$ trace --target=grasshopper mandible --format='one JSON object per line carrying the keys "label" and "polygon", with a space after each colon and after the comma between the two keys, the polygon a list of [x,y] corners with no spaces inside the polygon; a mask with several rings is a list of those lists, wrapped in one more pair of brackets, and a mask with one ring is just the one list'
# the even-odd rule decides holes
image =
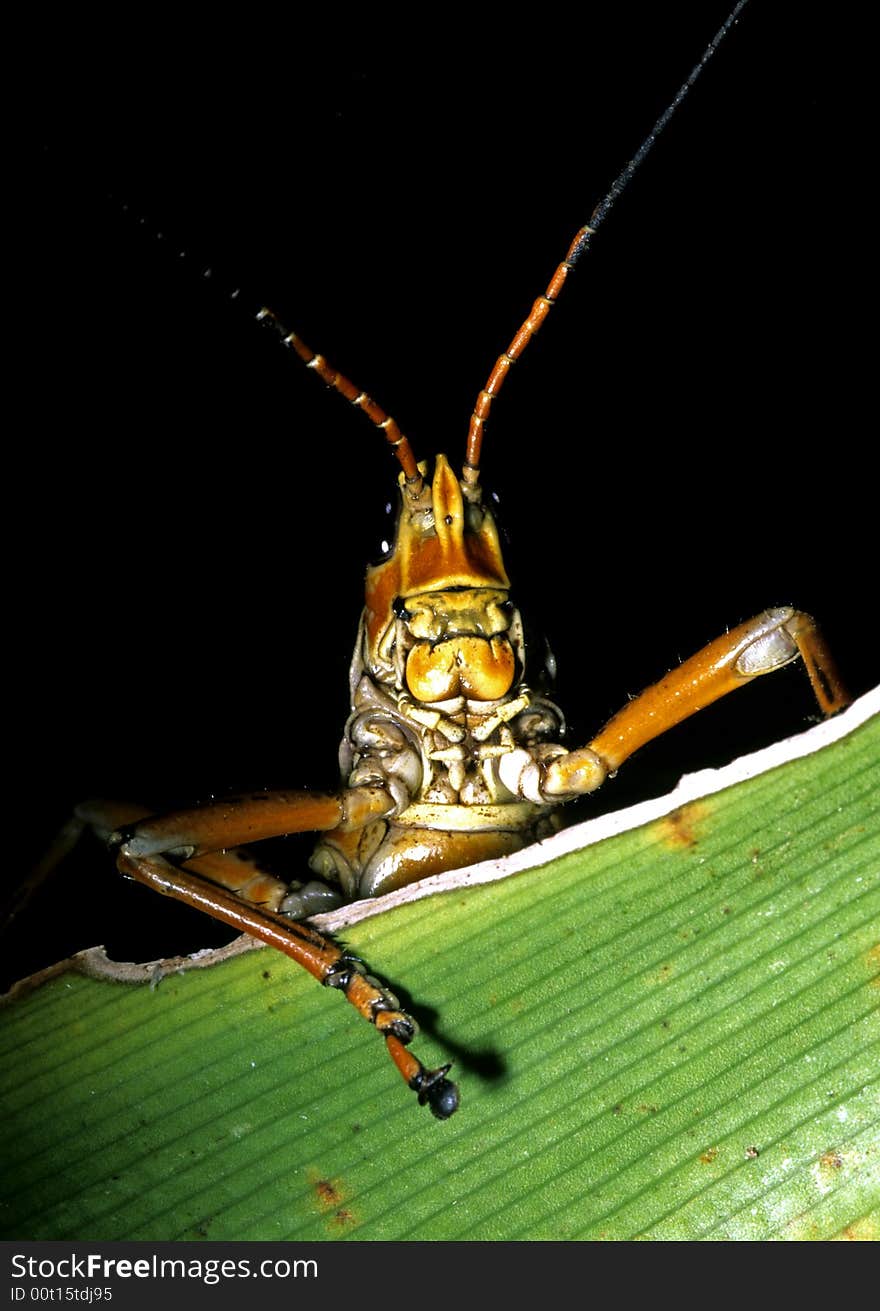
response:
{"label": "grasshopper mandible", "polygon": [[[434,872],[517,850],[551,829],[564,802],[594,790],[643,744],[725,694],[802,656],[822,712],[834,713],[847,697],[813,620],[790,608],[770,610],[718,639],[626,706],[595,738],[574,751],[561,746],[561,714],[553,701],[532,691],[521,616],[514,603],[492,508],[483,495],[479,475],[483,433],[494,395],[560,294],[564,282],[671,111],[666,113],[571,246],[522,328],[496,365],[475,406],[460,473],[444,455],[431,467],[419,461],[392,419],[265,310],[260,315],[319,377],[359,407],[384,431],[400,463],[398,526],[387,558],[368,571],[366,605],[352,665],[352,711],[342,745],[342,786],[336,793],[260,792],[153,819],[130,807],[86,806],[79,813],[111,842],[122,872],[269,942],[297,960],[326,985],[336,987],[384,1034],[391,1056],[406,1081],[440,1119],[454,1112],[458,1095],[445,1070],[425,1070],[406,1048],[416,1026],[382,986],[365,974],[359,962],[296,920],[330,905],[337,888],[347,898],[377,895]],[[311,865],[317,878],[291,890],[228,848],[299,830],[322,833]],[[698,72],[743,7],[739,4],[697,67]]]}

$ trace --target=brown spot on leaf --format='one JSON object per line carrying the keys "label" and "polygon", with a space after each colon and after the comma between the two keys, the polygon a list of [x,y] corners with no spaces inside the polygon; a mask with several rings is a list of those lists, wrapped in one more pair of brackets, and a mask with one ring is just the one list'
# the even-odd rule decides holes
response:
{"label": "brown spot on leaf", "polygon": [[712,807],[705,800],[693,802],[678,808],[657,822],[654,827],[664,845],[677,849],[692,849],[696,847],[702,835],[702,827],[712,812]]}
{"label": "brown spot on leaf", "polygon": [[826,1170],[833,1170],[840,1169],[844,1163],[843,1156],[837,1151],[833,1150],[822,1154],[819,1159],[819,1163],[820,1167]]}
{"label": "brown spot on leaf", "polygon": [[799,1241],[820,1241],[824,1236],[816,1220],[807,1219],[803,1216],[798,1216],[786,1222],[785,1230],[789,1238]]}
{"label": "brown spot on leaf", "polygon": [[718,1156],[718,1147],[713,1147],[708,1149],[700,1155],[700,1161],[704,1164],[712,1164]]}
{"label": "brown spot on leaf", "polygon": [[867,963],[871,973],[871,984],[875,987],[880,987],[880,942],[867,951]]}
{"label": "brown spot on leaf", "polygon": [[319,1175],[316,1171],[309,1171],[309,1181],[319,1207],[323,1211],[338,1210],[346,1199],[342,1185],[340,1181]]}
{"label": "brown spot on leaf", "polygon": [[838,1234],[834,1236],[834,1241],[878,1241],[880,1237],[880,1229],[875,1218],[870,1216],[866,1216],[858,1219],[845,1226]]}
{"label": "brown spot on leaf", "polygon": [[357,1224],[357,1216],[348,1203],[345,1188],[341,1180],[321,1175],[315,1170],[310,1170],[307,1175],[318,1207],[325,1217],[325,1223],[333,1229]]}

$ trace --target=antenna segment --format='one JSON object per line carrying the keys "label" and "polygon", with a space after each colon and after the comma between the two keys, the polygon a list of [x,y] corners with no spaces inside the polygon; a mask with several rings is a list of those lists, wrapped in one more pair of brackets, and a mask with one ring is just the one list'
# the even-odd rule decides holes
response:
{"label": "antenna segment", "polygon": [[410,494],[416,497],[422,488],[422,477],[409,441],[393,418],[386,414],[368,394],[360,390],[344,375],[333,368],[322,355],[314,352],[294,333],[287,330],[272,311],[264,307],[256,315],[258,321],[274,329],[280,336],[284,345],[292,351],[329,386],[340,393],[346,400],[364,413],[384,434],[403,469]]}
{"label": "antenna segment", "polygon": [[594,209],[588,224],[581,228],[574,238],[565,257],[556,270],[544,294],[535,301],[530,312],[506,351],[499,356],[483,390],[479,394],[469,425],[463,481],[472,488],[476,488],[479,478],[479,464],[483,437],[490,409],[512,365],[519,359],[526,347],[542,325],[560,293],[568,275],[589,247],[593,236],[642,163],[715,52],[738,18],[747,0],[739,1],[705,50],[702,56],[637,151],[616,178],[605,196]]}

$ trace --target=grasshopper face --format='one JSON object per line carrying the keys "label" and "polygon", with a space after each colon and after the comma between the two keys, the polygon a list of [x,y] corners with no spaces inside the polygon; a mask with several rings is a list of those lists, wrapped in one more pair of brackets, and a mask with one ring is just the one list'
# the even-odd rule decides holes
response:
{"label": "grasshopper face", "polygon": [[413,496],[402,474],[400,480],[402,502],[393,552],[388,560],[367,570],[365,626],[367,660],[374,673],[394,671],[393,682],[420,703],[439,703],[461,696],[473,701],[496,702],[506,697],[522,673],[524,658],[519,617],[508,598],[510,585],[502,557],[497,527],[478,490],[459,481],[444,455],[437,455],[433,481]]}
{"label": "grasshopper face", "polygon": [[397,612],[415,643],[408,652],[405,670],[406,687],[416,700],[431,703],[462,696],[474,701],[498,701],[509,692],[516,674],[516,658],[508,634],[511,624],[510,605],[505,591],[486,589],[466,589],[462,591],[428,592],[408,600],[404,609]]}

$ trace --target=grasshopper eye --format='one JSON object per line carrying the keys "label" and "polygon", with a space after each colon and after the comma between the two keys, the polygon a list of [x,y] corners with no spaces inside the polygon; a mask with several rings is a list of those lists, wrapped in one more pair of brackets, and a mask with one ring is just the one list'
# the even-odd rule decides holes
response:
{"label": "grasshopper eye", "polygon": [[390,501],[385,504],[385,524],[377,551],[371,563],[375,565],[384,563],[393,554],[395,532],[394,507]]}

